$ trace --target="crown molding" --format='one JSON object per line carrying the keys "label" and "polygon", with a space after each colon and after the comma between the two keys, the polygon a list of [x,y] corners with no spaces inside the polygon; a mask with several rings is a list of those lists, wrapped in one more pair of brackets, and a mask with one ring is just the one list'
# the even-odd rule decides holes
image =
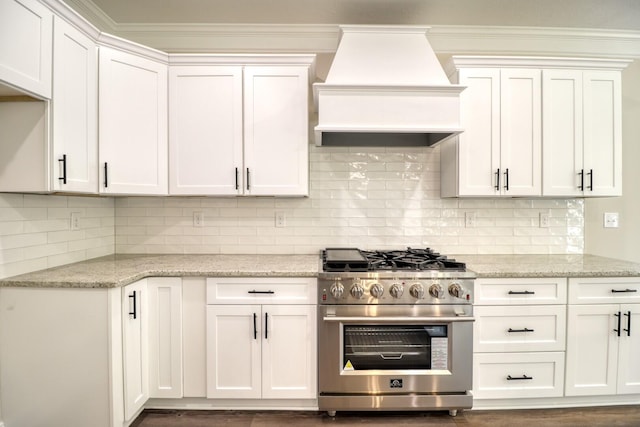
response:
{"label": "crown molding", "polygon": [[[302,25],[258,24],[142,24],[138,23],[122,24],[116,22],[90,0],[65,0],[68,4],[102,31],[165,52],[178,53],[334,53],[339,40],[340,26],[332,24]],[[611,58],[640,58],[640,31],[544,27],[436,25],[431,25],[427,36],[436,53],[458,54],[529,55],[598,57]]]}

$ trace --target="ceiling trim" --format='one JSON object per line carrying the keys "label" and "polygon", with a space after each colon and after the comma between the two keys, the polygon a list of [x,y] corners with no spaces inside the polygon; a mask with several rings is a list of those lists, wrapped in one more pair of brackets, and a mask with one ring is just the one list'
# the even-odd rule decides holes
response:
{"label": "ceiling trim", "polygon": [[[66,0],[68,4],[102,31],[169,53],[334,53],[337,47],[339,32],[338,25],[330,24],[306,25],[246,24],[121,24],[116,22],[90,0]],[[432,25],[428,34],[429,40],[436,53],[461,54],[479,54],[589,56],[612,58],[640,58],[640,31],[544,27],[488,26]]]}

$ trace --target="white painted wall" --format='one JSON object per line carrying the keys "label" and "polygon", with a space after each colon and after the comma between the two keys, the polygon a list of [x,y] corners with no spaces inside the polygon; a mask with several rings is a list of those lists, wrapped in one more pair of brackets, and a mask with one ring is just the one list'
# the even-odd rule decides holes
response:
{"label": "white painted wall", "polygon": [[[622,73],[623,95],[622,105],[623,123],[623,196],[615,198],[587,199],[585,203],[585,252],[597,255],[606,256],[640,262],[640,77],[640,63],[636,60]],[[603,228],[603,216],[605,212],[619,212],[620,228]]]}

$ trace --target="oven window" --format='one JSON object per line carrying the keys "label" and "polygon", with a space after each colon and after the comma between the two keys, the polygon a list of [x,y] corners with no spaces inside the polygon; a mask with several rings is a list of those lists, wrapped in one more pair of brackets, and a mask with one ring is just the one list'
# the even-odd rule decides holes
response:
{"label": "oven window", "polygon": [[447,325],[417,326],[413,325],[367,326],[354,326],[344,325],[343,370],[374,370],[397,369],[415,370],[448,369],[448,344]]}

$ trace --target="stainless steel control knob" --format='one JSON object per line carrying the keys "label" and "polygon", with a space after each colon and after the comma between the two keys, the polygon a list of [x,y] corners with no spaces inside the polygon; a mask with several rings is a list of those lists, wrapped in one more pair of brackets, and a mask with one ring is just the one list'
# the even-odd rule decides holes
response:
{"label": "stainless steel control knob", "polygon": [[397,283],[392,285],[389,291],[390,295],[394,298],[399,298],[403,295],[404,291],[404,287],[400,284],[397,284]]}
{"label": "stainless steel control knob", "polygon": [[370,287],[370,294],[375,298],[379,298],[383,295],[384,291],[384,287],[380,284],[376,283]]}
{"label": "stainless steel control knob", "polygon": [[362,297],[364,293],[364,288],[359,284],[354,284],[351,288],[350,290],[351,296],[357,299],[363,298]]}
{"label": "stainless steel control knob", "polygon": [[464,290],[460,284],[456,283],[451,283],[448,288],[449,294],[457,298],[463,298],[464,296]]}
{"label": "stainless steel control knob", "polygon": [[439,299],[444,297],[444,293],[445,293],[443,288],[440,284],[434,283],[429,288],[429,294],[435,298]]}
{"label": "stainless steel control knob", "polygon": [[339,282],[335,282],[330,288],[330,292],[333,297],[337,299],[341,298],[344,292],[344,286]]}
{"label": "stainless steel control knob", "polygon": [[425,294],[424,288],[422,284],[416,283],[411,286],[409,291],[411,296],[417,299],[423,299],[424,297],[424,292]]}

